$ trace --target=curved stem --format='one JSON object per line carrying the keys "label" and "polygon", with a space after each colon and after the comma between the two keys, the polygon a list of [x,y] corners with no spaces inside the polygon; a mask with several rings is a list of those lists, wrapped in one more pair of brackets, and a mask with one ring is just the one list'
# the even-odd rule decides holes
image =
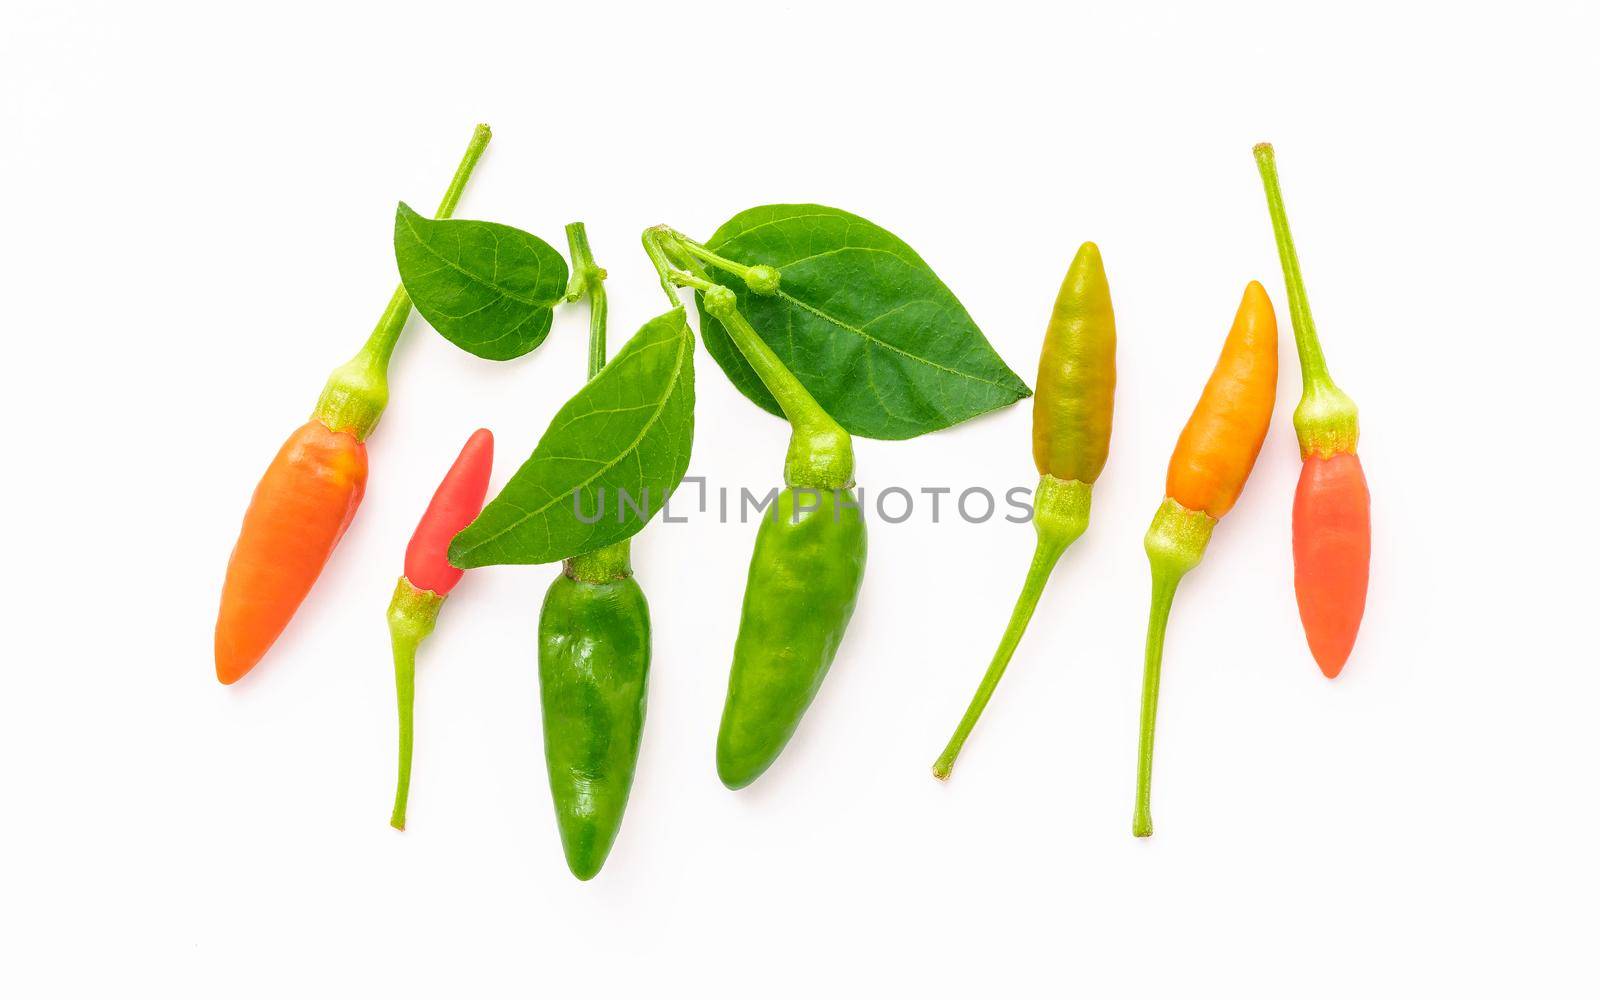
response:
{"label": "curved stem", "polygon": [[1150,837],[1153,831],[1150,803],[1155,727],[1164,639],[1175,593],[1181,574],[1155,569],[1153,573],[1152,595],[1145,650],[1145,660],[1141,701],[1137,785],[1133,833],[1137,837]]}
{"label": "curved stem", "polygon": [[[377,363],[386,366],[410,313],[411,302],[402,284],[397,289],[362,352],[372,357]],[[487,124],[477,124],[472,138],[439,204],[434,218],[447,219],[453,215],[470,177],[491,138],[491,130]]]}
{"label": "curved stem", "polygon": [[1038,540],[1029,570],[1000,643],[980,684],[958,726],[932,768],[933,775],[940,780],[947,780],[956,759],[999,683],[1035,610],[1046,583],[1067,546],[1041,535]]}
{"label": "curved stem", "polygon": [[713,302],[708,295],[707,310],[722,323],[735,345],[779,405],[791,423],[798,425],[812,422],[834,424],[833,419],[825,412],[806,388],[783,363],[733,303]]}
{"label": "curved stem", "polygon": [[657,272],[660,283],[669,300],[677,307],[683,306],[677,294],[677,288],[690,287],[704,291],[715,286],[707,279],[699,276],[686,273],[675,266],[670,248],[676,249],[669,232],[664,226],[657,226],[646,230],[642,235],[642,242],[651,261]]}
{"label": "curved stem", "polygon": [[[410,315],[412,303],[402,283],[392,295],[373,331],[357,354],[331,374],[313,411],[313,417],[335,431],[348,431],[363,441],[376,426],[388,402],[387,370],[392,354]],[[451,217],[471,174],[491,138],[489,126],[479,124],[439,206],[436,217],[442,219]]]}
{"label": "curved stem", "polygon": [[388,613],[395,672],[399,730],[399,750],[397,783],[390,823],[397,830],[405,830],[413,748],[413,714],[416,652],[421,642],[433,631],[444,597],[431,591],[418,589],[402,576],[398,582]]}
{"label": "curved stem", "polygon": [[1029,623],[1048,580],[1062,554],[1086,529],[1088,523],[1092,485],[1078,480],[1064,481],[1045,474],[1035,492],[1033,521],[1038,537],[1034,555],[1022,589],[998,648],[966,712],[943,751],[932,767],[932,774],[941,781],[947,779],[959,754],[1001,679]]}
{"label": "curved stem", "polygon": [[1165,633],[1175,591],[1181,578],[1201,561],[1217,521],[1202,511],[1189,510],[1168,496],[1159,507],[1145,538],[1145,547],[1152,571],[1152,596],[1146,642],[1144,675],[1141,702],[1139,752],[1136,800],[1133,832],[1136,837],[1151,836],[1150,793],[1156,713]]}
{"label": "curved stem", "polygon": [[572,272],[565,299],[571,303],[587,293],[590,303],[590,329],[588,367],[588,378],[593,379],[606,364],[606,342],[607,300],[604,285],[606,271],[595,262],[583,222],[575,222],[565,226],[572,263]]}
{"label": "curved stem", "polygon": [[770,267],[746,265],[719,255],[699,243],[676,231],[667,229],[678,248],[688,257],[699,262],[711,265],[736,276],[758,294],[771,294],[776,291],[776,270]]}
{"label": "curved stem", "polygon": [[730,289],[719,285],[703,292],[703,302],[707,311],[721,323],[736,347],[780,406],[793,431],[785,468],[785,480],[788,485],[827,488],[843,487],[853,482],[853,448],[849,434],[828,414],[753,328],[737,307],[737,297]]}
{"label": "curved stem", "polygon": [[1333,384],[1327,368],[1310,310],[1297,255],[1284,206],[1277,172],[1273,147],[1268,142],[1254,146],[1254,154],[1263,183],[1289,300],[1290,312],[1305,390],[1308,394],[1319,386]]}

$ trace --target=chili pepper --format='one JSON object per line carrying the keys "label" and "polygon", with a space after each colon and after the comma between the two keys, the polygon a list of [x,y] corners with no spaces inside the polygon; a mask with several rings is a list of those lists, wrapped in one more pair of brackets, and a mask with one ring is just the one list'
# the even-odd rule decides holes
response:
{"label": "chili pepper", "polygon": [[1152,597],[1145,651],[1134,835],[1145,838],[1153,833],[1149,804],[1156,712],[1165,631],[1179,580],[1200,562],[1217,521],[1234,505],[1262,447],[1274,405],[1277,374],[1277,326],[1271,302],[1261,285],[1253,280],[1248,286],[1214,370],[1178,441],[1168,468],[1166,493],[1144,541],[1152,572]]}
{"label": "chili pepper", "polygon": [[[366,439],[379,421],[388,399],[387,369],[390,357],[409,316],[412,304],[403,286],[397,289],[361,352],[330,375],[308,423],[291,435],[256,488],[228,565],[213,643],[218,680],[230,685],[252,669],[274,643],[304,600],[349,524],[361,500],[367,476]],[[479,125],[436,214],[442,219],[451,215],[474,167],[491,137],[487,125]]]}
{"label": "chili pepper", "polygon": [[493,435],[486,429],[479,429],[471,435],[434,494],[407,547],[403,576],[399,579],[387,614],[394,660],[399,722],[399,770],[391,823],[396,830],[404,830],[412,760],[415,663],[418,645],[434,630],[440,608],[448,594],[460,580],[464,572],[450,565],[445,555],[451,538],[475,518],[484,503],[493,463]]}
{"label": "chili pepper", "polygon": [[718,777],[731,789],[746,787],[766,771],[786,746],[825,679],[853,612],[866,567],[866,528],[853,487],[853,450],[850,435],[822,409],[737,310],[736,294],[721,285],[701,289],[706,310],[723,324],[731,339],[781,407],[793,430],[785,464],[785,486],[759,527],[750,566],[717,746]]}
{"label": "chili pepper", "polygon": [[1041,478],[1034,495],[1033,522],[1038,539],[1032,562],[1003,637],[963,719],[933,767],[934,777],[947,780],[957,757],[1003,675],[1031,619],[1047,581],[1064,551],[1087,529],[1092,486],[1102,470],[1108,455],[1115,382],[1115,324],[1108,284],[1098,248],[1094,243],[1083,243],[1060,286],[1042,348],[1033,411],[1033,452]]}
{"label": "chili pepper", "polygon": [[1370,497],[1362,466],[1356,453],[1359,430],[1356,404],[1331,380],[1310,310],[1280,191],[1273,148],[1264,142],[1253,149],[1264,186],[1288,293],[1289,305],[1303,381],[1303,394],[1293,418],[1303,463],[1293,506],[1292,532],[1297,605],[1310,650],[1324,675],[1331,679],[1339,675],[1353,648],[1364,611],[1369,577],[1370,547]]}
{"label": "chili pepper", "polygon": [[[647,601],[631,570],[629,539],[568,560],[546,594],[539,618],[539,677],[547,770],[563,849],[569,870],[582,881],[599,873],[617,837],[633,781],[641,745],[651,653],[650,621]],[[606,298],[603,282],[606,273],[595,264],[582,223],[567,226],[573,267],[567,301],[589,294],[591,311],[589,378],[596,376],[605,365]]]}

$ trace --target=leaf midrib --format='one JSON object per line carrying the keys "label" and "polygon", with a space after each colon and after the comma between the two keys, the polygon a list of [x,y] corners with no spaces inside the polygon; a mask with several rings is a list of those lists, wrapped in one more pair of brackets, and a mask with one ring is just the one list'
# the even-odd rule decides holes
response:
{"label": "leaf midrib", "polygon": [[[678,377],[681,372],[685,354],[684,345],[690,338],[683,336],[688,327],[685,321],[683,328],[677,331],[679,346],[677,358],[666,390],[656,404],[655,411],[635,439],[612,460],[606,463],[587,478],[573,485],[572,490],[582,489],[599,477],[622,462],[625,457],[636,452],[644,438],[659,421],[661,414],[678,383]],[[473,552],[484,546],[492,543],[553,506],[562,494],[557,494],[540,506],[523,514],[505,526],[464,551],[463,555]]]}
{"label": "leaf midrib", "polygon": [[[404,218],[405,224],[419,247],[448,268],[461,274],[509,299],[524,305],[541,309],[556,304],[554,298],[549,302],[527,298],[477,274],[455,263],[434,249],[424,238],[414,223],[414,218],[422,218],[413,211],[411,215]],[[539,275],[542,279],[543,265],[541,261]],[[496,235],[497,246],[496,253],[498,258],[498,248],[499,236]]]}
{"label": "leaf midrib", "polygon": [[[914,362],[939,371],[998,389],[1009,390],[1006,384],[981,377],[939,364],[930,359],[919,357],[904,349],[875,337],[863,329],[852,325],[794,297],[780,288],[777,294],[781,298],[829,323],[859,336],[866,341]],[[902,303],[896,307],[895,312],[915,303],[932,301],[918,299]]]}

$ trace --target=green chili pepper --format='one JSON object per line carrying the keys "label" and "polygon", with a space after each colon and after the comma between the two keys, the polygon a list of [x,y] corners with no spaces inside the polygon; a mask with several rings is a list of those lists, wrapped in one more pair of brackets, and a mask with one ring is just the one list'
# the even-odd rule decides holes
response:
{"label": "green chili pepper", "polygon": [[731,789],[746,787],[767,770],[785,748],[827,674],[853,612],[865,570],[866,536],[858,495],[853,494],[854,472],[852,438],[785,366],[738,309],[738,297],[731,289],[710,280],[699,259],[714,263],[740,277],[754,295],[780,295],[783,274],[771,265],[744,266],[709,253],[663,225],[647,230],[642,241],[670,298],[680,286],[697,290],[704,313],[716,319],[792,425],[784,475],[785,485],[760,526],[751,563],[717,746],[718,777]]}
{"label": "green chili pepper", "polygon": [[640,751],[651,649],[648,605],[629,565],[627,540],[594,553],[565,561],[563,574],[550,586],[542,606],[539,627],[539,670],[546,762],[563,848],[570,871],[579,879],[588,880],[600,871],[619,832]]}
{"label": "green chili pepper", "polygon": [[[581,880],[592,879],[601,869],[619,832],[640,751],[651,648],[648,606],[642,590],[632,576],[628,539],[565,561],[563,571],[548,590],[539,619],[539,677],[547,769],[565,857],[572,873]],[[602,270],[595,265],[581,222],[567,227],[574,265],[569,301],[588,293],[591,302],[590,379],[604,366],[606,307]]]}
{"label": "green chili pepper", "polygon": [[[718,776],[729,789],[745,788],[767,770],[786,746],[828,672],[853,611],[865,569],[866,531],[853,486],[853,450],[850,435],[826,413],[739,313],[735,293],[720,285],[701,289],[704,309],[718,320],[790,420],[792,431],[785,467],[785,487],[761,524],[753,552],[717,747]],[[773,273],[770,291],[757,293],[775,294],[781,276]]]}
{"label": "green chili pepper", "polygon": [[1063,552],[1087,529],[1092,485],[1104,467],[1108,453],[1115,383],[1115,324],[1108,284],[1097,246],[1086,242],[1081,246],[1060,287],[1042,349],[1033,418],[1033,451],[1041,479],[1034,495],[1033,522],[1038,538],[1033,560],[1002,640],[965,714],[932,770],[936,778],[947,779],[963,746],[995,690],[1033,614],[1044,587]]}
{"label": "green chili pepper", "polygon": [[773,763],[792,736],[823,682],[851,617],[865,570],[866,528],[855,498],[847,491],[794,488],[783,490],[760,526],[751,562],[717,749],[718,774],[728,788],[749,785]]}

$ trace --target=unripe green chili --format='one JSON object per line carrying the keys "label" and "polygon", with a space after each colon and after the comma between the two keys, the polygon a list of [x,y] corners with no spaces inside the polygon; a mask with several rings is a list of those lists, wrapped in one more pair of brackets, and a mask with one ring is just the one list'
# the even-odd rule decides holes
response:
{"label": "unripe green chili", "polygon": [[789,742],[827,674],[852,615],[865,571],[866,531],[854,486],[852,437],[816,401],[760,337],[739,310],[733,290],[709,281],[695,261],[712,262],[740,276],[757,295],[777,295],[783,278],[778,269],[764,265],[748,267],[721,258],[663,226],[646,232],[644,242],[667,290],[683,285],[700,291],[706,312],[716,318],[781,408],[793,428],[784,468],[785,487],[760,525],[750,567],[716,753],[719,778],[732,790],[748,786],[769,768]]}
{"label": "unripe green chili", "polygon": [[[642,738],[651,650],[649,611],[645,596],[632,574],[628,539],[565,561],[563,571],[547,591],[539,619],[539,679],[547,770],[565,858],[572,873],[581,880],[592,879],[600,871],[617,837],[635,773]],[[596,376],[605,364],[606,302],[603,281],[605,274],[595,263],[581,222],[567,226],[573,268],[568,301],[588,294],[591,308],[589,378]]]}
{"label": "unripe green chili", "polygon": [[785,489],[760,525],[750,565],[725,706],[717,741],[717,766],[720,779],[732,790],[748,786],[769,768],[789,742],[827,674],[852,615],[864,576],[867,544],[864,519],[853,495],[853,454],[850,436],[827,414],[776,357],[739,312],[732,291],[718,286],[704,292],[707,311],[724,324],[735,344],[782,407],[793,428],[785,464]]}
{"label": "unripe green chili", "polygon": [[1115,382],[1115,325],[1109,289],[1098,247],[1088,241],[1081,246],[1061,284],[1044,340],[1034,401],[1033,446],[1035,462],[1041,478],[1034,495],[1033,522],[1038,537],[1033,559],[1001,642],[963,718],[933,768],[935,778],[947,779],[963,746],[990,699],[1028,625],[1050,575],[1066,548],[1087,529],[1092,485],[1104,466],[1108,454]]}

